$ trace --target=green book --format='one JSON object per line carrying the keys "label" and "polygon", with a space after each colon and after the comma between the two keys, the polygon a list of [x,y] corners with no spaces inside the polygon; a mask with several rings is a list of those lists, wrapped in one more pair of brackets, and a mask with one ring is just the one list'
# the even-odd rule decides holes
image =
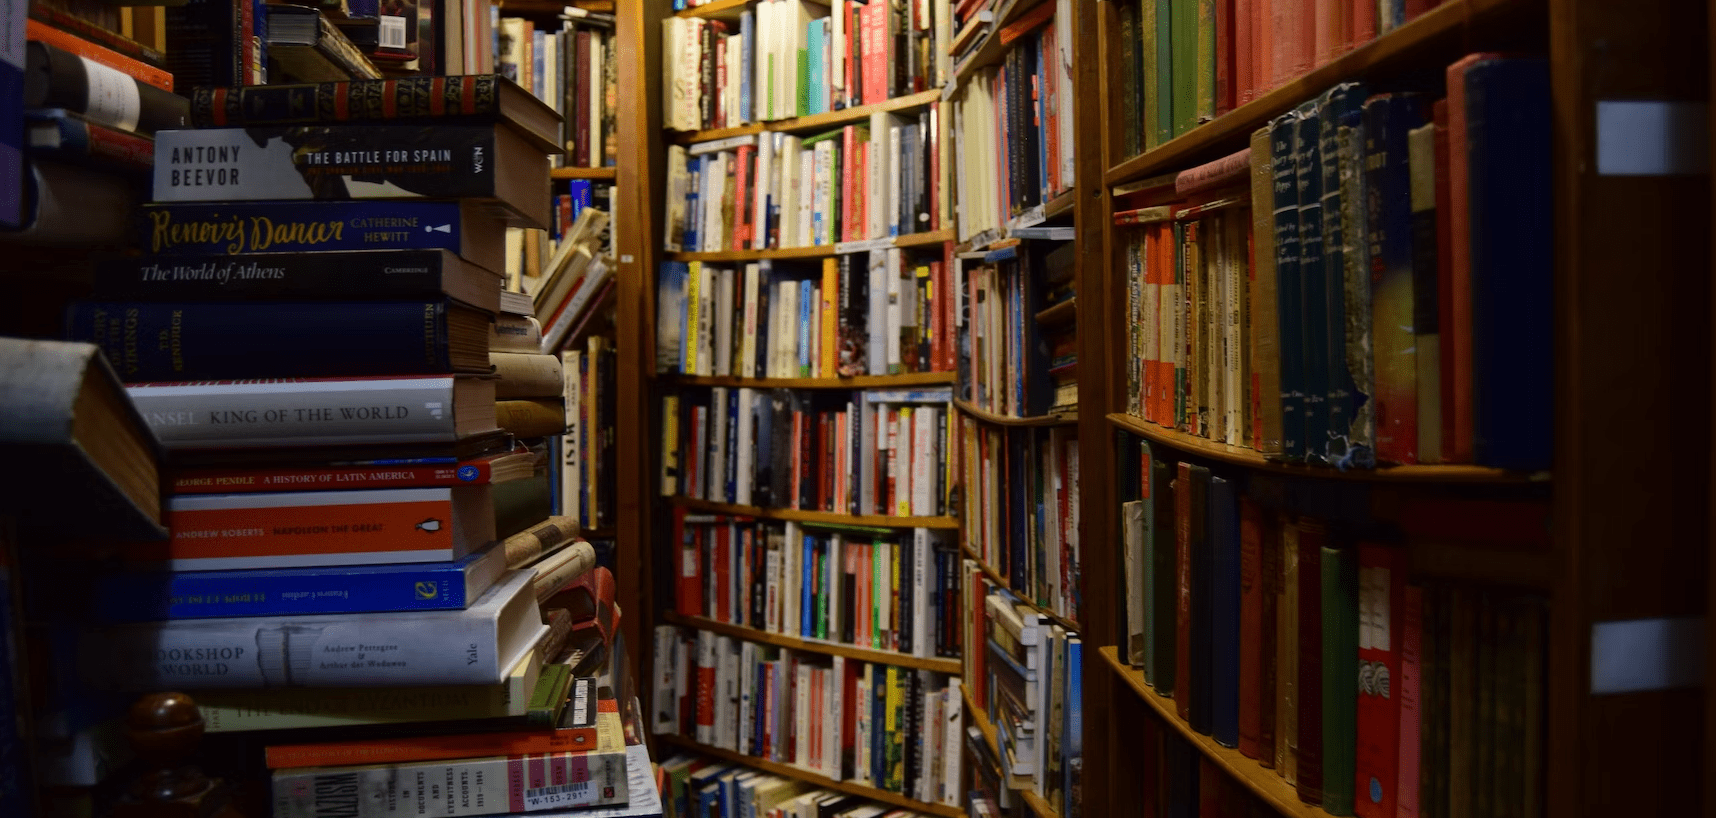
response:
{"label": "green book", "polygon": [[1201,0],[1170,0],[1172,39],[1172,64],[1174,137],[1183,134],[1197,125],[1198,31],[1197,17]]}
{"label": "green book", "polygon": [[1215,0],[1196,0],[1196,72],[1194,124],[1215,119],[1215,86],[1216,64],[1215,43],[1216,27]]}
{"label": "green book", "polygon": [[1323,810],[1331,815],[1353,815],[1356,763],[1356,711],[1358,671],[1357,573],[1355,551],[1324,546],[1321,550],[1322,602],[1322,758]]}
{"label": "green book", "polygon": [[572,668],[565,664],[553,664],[544,666],[527,705],[526,720],[530,724],[548,727],[557,725],[573,680]]}
{"label": "green book", "polygon": [[1147,151],[1160,144],[1158,130],[1161,113],[1158,107],[1160,91],[1158,85],[1161,70],[1157,60],[1157,10],[1158,0],[1141,0],[1137,15],[1135,33],[1138,38],[1135,69],[1140,88],[1140,94],[1136,95],[1141,109],[1138,121],[1141,141],[1137,147],[1141,151]]}
{"label": "green book", "polygon": [[1150,24],[1146,31],[1154,31],[1154,79],[1155,99],[1154,142],[1151,147],[1158,146],[1170,140],[1178,133],[1175,116],[1174,53],[1174,34],[1172,8],[1176,2],[1187,2],[1191,0],[1144,0],[1155,5],[1150,15]]}

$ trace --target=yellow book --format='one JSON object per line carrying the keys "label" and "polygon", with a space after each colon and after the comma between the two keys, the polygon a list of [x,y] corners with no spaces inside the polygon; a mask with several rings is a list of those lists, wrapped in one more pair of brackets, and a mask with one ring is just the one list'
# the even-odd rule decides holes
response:
{"label": "yellow book", "polygon": [[840,287],[838,262],[835,257],[824,258],[820,291],[819,329],[821,338],[815,376],[820,377],[836,377],[838,373],[837,363],[838,355],[837,337],[839,316],[837,309]]}

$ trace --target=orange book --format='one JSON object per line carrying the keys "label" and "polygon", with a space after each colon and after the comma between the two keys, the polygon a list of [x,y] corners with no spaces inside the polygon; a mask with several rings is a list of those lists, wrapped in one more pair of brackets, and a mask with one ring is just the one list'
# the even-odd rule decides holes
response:
{"label": "orange book", "polygon": [[34,19],[27,19],[26,24],[26,40],[41,42],[104,66],[115,69],[140,81],[166,91],[172,91],[173,78],[170,72],[117,52]]}
{"label": "orange book", "polygon": [[[524,730],[505,732],[403,737],[348,741],[267,746],[264,760],[269,769],[376,764],[391,764],[452,759],[589,751],[598,745],[598,721],[609,720],[616,732],[619,728],[617,699],[598,699],[596,714],[590,725],[566,728]],[[613,714],[611,719],[604,719],[604,714]]]}
{"label": "orange book", "polygon": [[455,561],[494,539],[495,528],[490,486],[448,487],[176,496],[169,501],[166,515],[170,536],[165,542],[138,544],[127,549],[128,558],[140,562],[157,562],[172,570],[210,570]]}

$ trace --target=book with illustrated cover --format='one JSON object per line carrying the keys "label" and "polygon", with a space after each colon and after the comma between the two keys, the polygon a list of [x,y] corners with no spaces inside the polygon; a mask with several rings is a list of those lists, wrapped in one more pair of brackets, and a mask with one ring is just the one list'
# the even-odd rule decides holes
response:
{"label": "book with illustrated cover", "polygon": [[499,272],[505,268],[503,229],[476,203],[425,201],[284,202],[285,201],[154,204],[142,206],[137,226],[139,246],[154,254],[204,255],[371,250],[449,250],[487,270]]}
{"label": "book with illustrated cover", "polygon": [[491,205],[496,215],[522,227],[546,228],[549,223],[550,183],[546,153],[522,135],[503,125],[373,125],[351,126],[306,125],[289,127],[224,128],[165,131],[158,140],[153,192],[158,202],[285,200],[342,201],[372,199],[477,199]]}

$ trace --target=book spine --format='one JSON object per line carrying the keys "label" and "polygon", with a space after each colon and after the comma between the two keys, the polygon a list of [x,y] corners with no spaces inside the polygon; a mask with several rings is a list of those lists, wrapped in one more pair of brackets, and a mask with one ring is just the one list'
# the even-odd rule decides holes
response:
{"label": "book spine", "polygon": [[356,568],[316,568],[257,571],[195,571],[150,575],[152,581],[141,581],[136,574],[104,574],[96,580],[97,615],[110,622],[127,622],[245,616],[285,616],[309,614],[362,613],[465,608],[506,569],[503,550],[493,549],[455,563],[403,564]]}
{"label": "book spine", "polygon": [[113,128],[149,135],[161,130],[190,127],[189,105],[185,99],[116,68],[33,39],[26,44],[25,57],[29,72],[45,76],[45,82],[26,86],[25,105],[32,108],[54,107],[70,109]]}
{"label": "book spine", "polygon": [[1298,563],[1297,574],[1298,595],[1295,603],[1298,619],[1296,638],[1297,662],[1295,748],[1296,791],[1301,801],[1320,806],[1324,796],[1324,741],[1323,702],[1324,678],[1322,577],[1321,564],[1327,534],[1321,523],[1307,520],[1300,523],[1297,544]]}
{"label": "book spine", "polygon": [[1301,105],[1295,140],[1295,174],[1299,211],[1299,246],[1300,342],[1304,397],[1301,417],[1306,461],[1326,463],[1331,427],[1327,397],[1331,380],[1331,362],[1328,355],[1329,322],[1324,248],[1327,223],[1323,206],[1323,181],[1320,138],[1325,99]]}
{"label": "book spine", "polygon": [[1300,224],[1298,208],[1298,189],[1294,145],[1299,116],[1298,112],[1290,112],[1272,121],[1269,130],[1273,168],[1274,260],[1278,338],[1280,426],[1280,453],[1290,460],[1303,459],[1306,453],[1304,384],[1300,279]]}
{"label": "book spine", "polygon": [[139,235],[141,246],[154,254],[207,255],[232,255],[244,253],[295,253],[311,251],[382,250],[447,250],[457,253],[471,248],[462,247],[462,207],[454,202],[375,201],[371,202],[234,202],[145,205]]}
{"label": "book spine", "polygon": [[110,167],[127,172],[148,172],[154,160],[154,144],[152,139],[81,118],[69,112],[46,116],[33,112],[25,117],[31,123],[28,127],[32,132],[47,124],[56,134],[57,147],[31,146],[34,153],[63,157],[74,163],[83,162]]}
{"label": "book spine", "polygon": [[[1398,615],[1399,629],[1398,738],[1396,780],[1398,785],[1391,791],[1384,786],[1383,793],[1393,792],[1395,811],[1391,814],[1402,818],[1416,818],[1420,813],[1420,795],[1425,749],[1423,743],[1425,734],[1421,726],[1424,715],[1424,673],[1427,668],[1423,658],[1424,594],[1421,585],[1403,586],[1399,600],[1401,607],[1397,612],[1391,611],[1390,623],[1391,631]],[[1390,576],[1391,584],[1404,582]]]}
{"label": "book spine", "polygon": [[170,489],[174,495],[197,494],[215,494],[325,489],[373,489],[488,484],[491,479],[491,463],[485,459],[466,462],[441,464],[431,463],[416,464],[408,463],[367,468],[321,467],[258,469],[202,469],[170,474]]}
{"label": "book spine", "polygon": [[1265,661],[1263,631],[1263,598],[1265,594],[1263,570],[1262,510],[1250,496],[1241,495],[1239,499],[1239,557],[1240,607],[1238,637],[1238,722],[1237,749],[1248,758],[1259,759],[1261,755],[1263,667]]}
{"label": "book spine", "polygon": [[1212,551],[1210,589],[1212,653],[1211,714],[1211,736],[1225,747],[1237,747],[1239,732],[1239,677],[1242,591],[1240,522],[1233,483],[1221,478],[1211,478],[1208,497],[1207,550]]}
{"label": "book spine", "polygon": [[1352,549],[1324,546],[1321,550],[1321,573],[1323,614],[1322,661],[1322,752],[1323,809],[1332,815],[1353,815],[1355,796],[1355,711],[1359,693],[1358,638],[1358,595],[1357,558]]}
{"label": "book spine", "polygon": [[1410,94],[1392,94],[1370,99],[1364,110],[1366,152],[1368,212],[1377,214],[1370,227],[1376,252],[1372,256],[1372,318],[1376,413],[1376,454],[1379,460],[1404,464],[1417,463],[1417,351],[1412,333],[1413,303],[1412,224],[1408,154],[1408,131],[1423,124],[1420,98]]}
{"label": "book spine", "polygon": [[[141,45],[135,43],[137,54],[120,53],[121,44],[111,39],[99,43],[74,33],[60,26],[58,22],[52,25],[36,19],[25,20],[25,35],[28,40],[46,43],[77,56],[111,68],[163,91],[171,91],[173,80],[171,73],[141,58]],[[32,17],[37,13],[32,8]]]}
{"label": "book spine", "polygon": [[[452,369],[448,304],[441,302],[320,303],[203,303],[77,302],[68,310],[68,338],[96,343],[116,365],[122,380],[128,383],[237,377],[326,377],[447,372]],[[360,349],[352,347],[352,337],[366,338]],[[143,343],[139,339],[167,339],[162,343]]]}
{"label": "book spine", "polygon": [[[361,252],[247,254],[222,258],[203,255],[169,256],[157,255],[115,261],[97,266],[93,287],[106,298],[118,300],[202,301],[235,299],[347,297],[382,300],[390,298],[438,297],[452,281],[448,251],[408,251],[382,254]],[[498,291],[499,277],[491,277]]]}
{"label": "book spine", "polygon": [[[312,767],[278,771],[273,775],[274,814],[286,818],[314,818],[335,811],[363,818],[431,814],[450,816],[489,815],[499,808],[514,812],[624,804],[629,800],[625,751],[586,753],[554,753],[335,768]],[[443,787],[419,786],[424,781],[459,782]]]}
{"label": "book spine", "polygon": [[313,382],[280,382],[249,386],[245,384],[135,385],[127,388],[129,396],[162,444],[169,449],[188,449],[334,445],[356,443],[451,442],[456,428],[452,413],[430,411],[427,407],[453,405],[452,379],[386,379],[355,391],[336,381],[322,387]]}
{"label": "book spine", "polygon": [[501,78],[497,74],[444,77],[424,76],[387,79],[358,79],[336,82],[194,88],[189,97],[195,126],[203,128],[251,125],[278,125],[311,123],[412,121],[417,119],[493,121],[501,115]]}

